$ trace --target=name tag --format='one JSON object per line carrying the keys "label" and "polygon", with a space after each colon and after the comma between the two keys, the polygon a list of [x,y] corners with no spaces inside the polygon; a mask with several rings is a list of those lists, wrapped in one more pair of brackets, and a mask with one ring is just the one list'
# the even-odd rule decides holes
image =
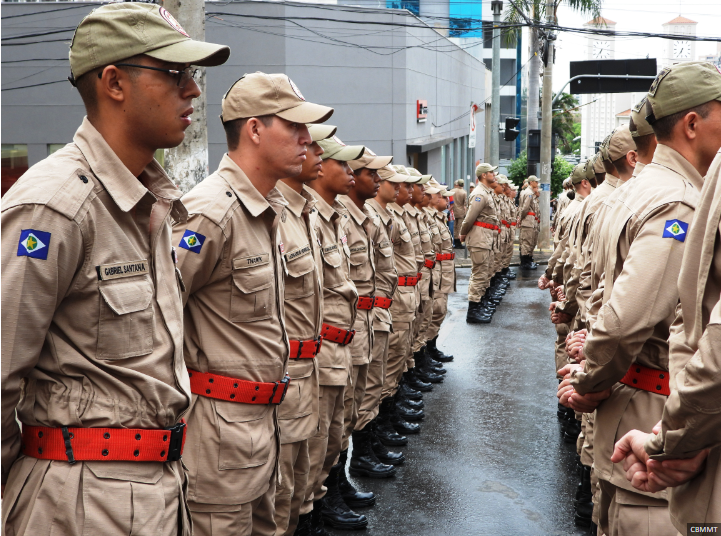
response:
{"label": "name tag", "polygon": [[416,232],[411,233],[411,237],[414,237],[419,235],[419,231],[414,231]]}
{"label": "name tag", "polygon": [[311,249],[309,245],[307,245],[296,249],[286,254],[285,255],[286,262],[289,262],[306,255],[310,253]]}
{"label": "name tag", "polygon": [[262,254],[239,258],[233,260],[233,268],[237,270],[240,269],[246,269],[254,266],[258,266],[265,265],[269,263],[269,253],[264,253],[266,254]]}
{"label": "name tag", "polygon": [[366,245],[363,245],[359,246],[351,247],[350,250],[351,253],[363,252],[367,251],[367,249]]}
{"label": "name tag", "polygon": [[391,242],[388,240],[384,240],[386,241],[382,241],[379,245],[379,248],[382,249],[386,248],[391,246]]}
{"label": "name tag", "polygon": [[99,280],[108,280],[147,274],[149,273],[147,260],[137,260],[139,261],[124,262],[97,266],[96,268]]}
{"label": "name tag", "polygon": [[337,250],[338,249],[338,245],[336,244],[334,244],[323,248],[322,250],[323,254],[327,254]]}

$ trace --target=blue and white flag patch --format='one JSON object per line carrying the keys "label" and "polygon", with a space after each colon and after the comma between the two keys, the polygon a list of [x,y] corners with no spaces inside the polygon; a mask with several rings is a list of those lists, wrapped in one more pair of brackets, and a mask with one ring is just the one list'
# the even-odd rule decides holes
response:
{"label": "blue and white flag patch", "polygon": [[51,237],[51,233],[32,229],[27,229],[21,231],[18,247],[17,256],[26,256],[47,261]]}
{"label": "blue and white flag patch", "polygon": [[664,227],[663,238],[673,238],[681,242],[684,242],[686,238],[688,230],[688,224],[679,220],[673,219],[675,220],[667,220]]}
{"label": "blue and white flag patch", "polygon": [[180,247],[193,252],[199,254],[206,239],[205,235],[187,229],[181,239],[179,246]]}

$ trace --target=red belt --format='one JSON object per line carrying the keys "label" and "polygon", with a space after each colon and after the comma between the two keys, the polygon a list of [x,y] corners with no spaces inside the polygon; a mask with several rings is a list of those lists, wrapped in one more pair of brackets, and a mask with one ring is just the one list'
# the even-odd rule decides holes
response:
{"label": "red belt", "polygon": [[374,305],[374,296],[359,296],[357,305],[357,309],[366,310],[371,310]]}
{"label": "red belt", "polygon": [[511,226],[516,226],[517,224],[517,222],[513,222],[512,221]]}
{"label": "red belt", "polygon": [[422,277],[422,272],[418,272],[416,276],[419,282],[421,281]]}
{"label": "red belt", "polygon": [[484,222],[474,222],[474,225],[480,227],[498,231],[500,234],[500,227],[492,224],[488,224]]}
{"label": "red belt", "polygon": [[533,212],[527,212],[527,216],[534,216],[535,218],[536,214]]}
{"label": "red belt", "polygon": [[455,253],[444,253],[442,254],[436,254],[436,261],[442,261],[451,260],[455,259]]}
{"label": "red belt", "polygon": [[398,285],[401,286],[416,286],[418,282],[419,278],[416,276],[399,276],[398,279]]}
{"label": "red belt", "polygon": [[91,428],[67,427],[56,428],[39,426],[23,425],[22,436],[22,454],[40,459],[66,461],[73,465],[77,461],[120,461],[157,462],[176,461],[180,459],[183,449],[186,432],[185,420],[169,429]]}
{"label": "red belt", "polygon": [[669,376],[669,372],[650,368],[637,364],[633,364],[629,369],[625,376],[620,381],[620,382],[631,387],[667,396],[670,396]]}
{"label": "red belt", "polygon": [[245,380],[209,373],[205,373],[188,369],[192,393],[205,397],[246,404],[280,404],[284,399],[290,380],[287,375],[283,380],[274,382],[258,382]]}
{"label": "red belt", "polygon": [[347,345],[351,343],[355,334],[355,330],[346,330],[324,323],[321,330],[321,336],[324,340],[336,343],[342,345]]}
{"label": "red belt", "polygon": [[381,297],[375,296],[374,299],[373,307],[378,307],[384,309],[389,309],[391,306],[393,300],[390,298]]}
{"label": "red belt", "polygon": [[435,260],[425,259],[424,260],[424,267],[431,269],[433,269],[435,266],[436,262]]}
{"label": "red belt", "polygon": [[302,341],[290,340],[290,359],[310,359],[316,356],[319,352],[324,338],[320,337],[317,339]]}

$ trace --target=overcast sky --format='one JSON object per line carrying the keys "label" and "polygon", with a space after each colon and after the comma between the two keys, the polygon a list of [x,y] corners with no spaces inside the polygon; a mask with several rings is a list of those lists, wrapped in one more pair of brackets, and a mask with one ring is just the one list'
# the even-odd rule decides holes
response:
{"label": "overcast sky", "polygon": [[[703,36],[721,37],[721,0],[685,0],[681,3],[677,0],[604,0],[602,14],[606,18],[616,22],[615,31],[634,31],[664,33],[661,25],[681,15],[698,22],[696,35]],[[569,78],[569,61],[587,60],[587,50],[588,38],[580,34],[561,32],[557,41],[557,52],[553,80],[554,91],[558,91]],[[659,50],[665,50],[664,40],[652,38],[620,38],[616,37],[616,59],[650,58],[659,57]],[[558,13],[559,25],[580,28],[591,17],[578,15],[563,2]],[[703,54],[714,54],[717,49],[717,42],[696,42],[696,56]],[[491,9],[486,10],[484,4],[484,16]]]}

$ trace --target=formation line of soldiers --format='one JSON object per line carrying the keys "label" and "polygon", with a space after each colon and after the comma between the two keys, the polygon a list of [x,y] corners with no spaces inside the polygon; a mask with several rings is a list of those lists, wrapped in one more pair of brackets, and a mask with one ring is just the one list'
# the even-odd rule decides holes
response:
{"label": "formation line of soldiers", "polygon": [[577,444],[579,482],[574,502],[576,522],[595,535],[618,536],[691,534],[704,531],[701,523],[721,523],[721,404],[721,332],[719,328],[721,301],[721,188],[718,183],[721,159],[721,72],[712,63],[690,62],[663,69],[641,101],[632,110],[630,125],[617,128],[606,137],[595,157],[575,167],[570,179],[572,190],[560,195],[554,233],[555,250],[537,286],[552,293],[551,318],[557,330],[555,361],[558,379],[559,417],[566,442]]}
{"label": "formation line of soldiers", "polygon": [[234,83],[223,97],[221,119],[229,149],[216,170],[183,196],[153,157],[155,150],[180,145],[191,122],[192,100],[200,95],[191,65],[222,65],[231,54],[227,46],[194,41],[162,6],[139,3],[114,3],[97,8],[77,27],[70,50],[71,77],[88,111],[71,144],[29,169],[2,199],[2,433],[3,535],[148,535],[325,535],[325,526],[361,530],[369,521],[351,508],[373,506],[375,495],[358,491],[347,477],[393,478],[405,454],[387,449],[408,444],[407,434],[418,434],[424,417],[422,394],[443,381],[443,362],[453,361],[435,346],[455,281],[453,242],[444,213],[450,193],[429,175],[398,165],[363,146],[345,146],[327,121],[334,109],[306,101],[286,74],[248,73]]}

